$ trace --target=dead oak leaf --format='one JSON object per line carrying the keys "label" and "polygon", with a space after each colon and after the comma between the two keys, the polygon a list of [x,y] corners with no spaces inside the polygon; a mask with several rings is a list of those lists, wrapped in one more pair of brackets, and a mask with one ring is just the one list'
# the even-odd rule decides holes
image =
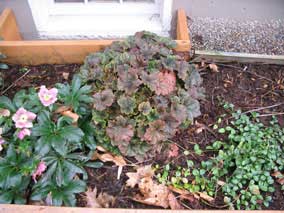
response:
{"label": "dead oak leaf", "polygon": [[179,152],[179,147],[175,144],[174,143],[170,145],[170,150],[169,148],[168,156],[169,158],[176,157],[178,156]]}
{"label": "dead oak leaf", "polygon": [[184,209],[184,207],[179,203],[174,194],[170,192],[168,196],[169,205],[171,209],[176,210],[180,209]]}
{"label": "dead oak leaf", "polygon": [[[113,162],[118,168],[117,178],[119,181],[122,172],[123,166],[127,165],[126,164],[126,162],[122,156],[117,156],[110,153],[105,153],[101,154],[96,151],[93,155],[92,158],[94,160],[98,159],[102,161],[103,162]],[[102,150],[104,149],[99,149]]]}
{"label": "dead oak leaf", "polygon": [[126,173],[129,179],[127,180],[126,185],[132,188],[134,188],[140,182],[142,178],[149,177],[153,178],[152,177],[154,176],[154,172],[150,165],[145,165],[147,166],[137,168],[137,172],[130,172]]}
{"label": "dead oak leaf", "polygon": [[122,156],[117,156],[110,153],[106,153],[100,154],[97,152],[95,152],[92,158],[94,160],[98,159],[102,161],[103,162],[113,162],[115,165],[120,166],[125,166],[126,164],[126,163],[124,159]]}
{"label": "dead oak leaf", "polygon": [[113,206],[115,201],[115,197],[112,196],[104,192],[102,192],[98,194],[97,192],[97,188],[95,188],[92,190],[91,188],[87,188],[89,189],[84,193],[83,197],[87,204],[86,205],[87,207],[98,208],[109,208]]}
{"label": "dead oak leaf", "polygon": [[217,72],[215,73],[219,72],[218,67],[216,64],[212,63],[208,65],[210,66],[209,67],[212,72]]}
{"label": "dead oak leaf", "polygon": [[157,206],[165,208],[180,209],[182,209],[182,207],[178,202],[175,197],[170,191],[166,185],[156,183],[153,179],[154,173],[150,165],[142,167],[138,168],[136,173],[129,173],[125,174],[130,178],[127,181],[126,185],[131,187],[134,188],[137,184],[142,196],[138,193],[133,199],[134,201],[142,203],[149,205]]}

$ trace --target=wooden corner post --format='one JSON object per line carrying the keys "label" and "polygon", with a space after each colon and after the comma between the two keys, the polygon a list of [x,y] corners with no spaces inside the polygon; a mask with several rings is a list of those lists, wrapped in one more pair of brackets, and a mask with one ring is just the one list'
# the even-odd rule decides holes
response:
{"label": "wooden corner post", "polygon": [[17,41],[22,40],[21,36],[19,32],[17,23],[13,11],[10,9],[8,8],[4,10],[0,16],[0,38],[6,41]]}

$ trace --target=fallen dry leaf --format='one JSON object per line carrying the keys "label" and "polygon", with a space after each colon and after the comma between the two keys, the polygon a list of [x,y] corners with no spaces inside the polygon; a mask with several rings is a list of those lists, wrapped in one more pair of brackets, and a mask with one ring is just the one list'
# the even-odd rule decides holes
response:
{"label": "fallen dry leaf", "polygon": [[[95,152],[92,157],[93,160],[99,159],[100,160],[103,162],[113,162],[118,168],[117,179],[119,180],[124,166],[127,164],[122,156],[117,156],[110,153],[103,153],[101,154],[96,151]],[[107,151],[102,147],[97,147],[98,150],[102,152],[103,152]]]}
{"label": "fallen dry leaf", "polygon": [[175,197],[170,191],[167,186],[163,185],[164,184],[159,184],[153,180],[154,172],[151,167],[151,165],[147,165],[149,166],[139,167],[135,173],[129,173],[125,174],[130,178],[127,181],[126,185],[131,187],[134,188],[137,184],[142,196],[138,194],[132,199],[135,200],[135,201],[149,205],[160,206],[158,207],[168,208],[170,207],[174,209],[181,209],[182,207],[178,202]]}
{"label": "fallen dry leaf", "polygon": [[58,107],[55,111],[55,113],[64,113],[62,112],[70,110],[72,109],[68,106],[62,106]]}
{"label": "fallen dry leaf", "polygon": [[142,178],[140,184],[139,182],[139,186],[140,192],[144,195],[142,196],[137,194],[134,198],[135,201],[146,204],[150,205],[159,206],[164,208],[168,208],[169,206],[169,202],[168,198],[169,192],[168,188],[164,185],[155,183],[152,179],[153,178],[145,177],[147,178]]}
{"label": "fallen dry leaf", "polygon": [[284,174],[280,173],[282,172],[276,171],[270,175],[272,175],[272,176],[276,178],[276,182],[280,184],[280,185],[284,185]]}
{"label": "fallen dry leaf", "polygon": [[79,119],[79,115],[70,111],[71,110],[68,110],[61,113],[61,114],[65,116],[70,117],[73,121],[73,123],[77,123],[78,119]]}
{"label": "fallen dry leaf", "polygon": [[226,184],[224,181],[222,181],[218,180],[217,183],[218,185],[223,186]]}
{"label": "fallen dry leaf", "polygon": [[102,161],[103,162],[113,162],[115,165],[120,166],[125,166],[126,164],[126,163],[122,156],[117,156],[110,153],[106,153],[100,154],[97,152],[95,152],[92,158],[94,160],[98,159]]}
{"label": "fallen dry leaf", "polygon": [[204,132],[202,131],[206,129],[205,125],[200,123],[197,121],[195,121],[195,126],[196,124],[197,128],[195,131],[196,134],[200,134],[202,132]]}
{"label": "fallen dry leaf", "polygon": [[148,177],[152,178],[154,176],[154,172],[150,165],[145,165],[147,166],[137,168],[137,172],[130,172],[126,173],[129,179],[127,180],[126,185],[132,188],[134,188],[140,182],[142,178]]}
{"label": "fallen dry leaf", "polygon": [[174,210],[184,209],[184,208],[178,201],[173,193],[169,193],[168,197],[169,203],[170,208]]}
{"label": "fallen dry leaf", "polygon": [[95,148],[99,151],[103,152],[107,152],[107,151],[104,147],[100,146],[98,146]]}
{"label": "fallen dry leaf", "polygon": [[214,200],[214,198],[210,196],[205,193],[199,192],[196,193],[200,196],[201,200],[202,199],[209,202],[213,202]]}
{"label": "fallen dry leaf", "polygon": [[216,64],[212,63],[213,64],[209,64],[209,67],[211,71],[215,72],[219,72],[218,67]]}
{"label": "fallen dry leaf", "polygon": [[87,204],[86,205],[87,207],[98,208],[109,208],[113,206],[115,201],[115,197],[112,196],[104,192],[97,194],[97,188],[95,188],[92,190],[91,188],[87,188],[89,189],[84,193],[83,197],[85,200]]}
{"label": "fallen dry leaf", "polygon": [[178,156],[179,152],[179,148],[176,144],[172,143],[170,146],[169,153],[168,151],[168,156],[169,158],[176,157]]}
{"label": "fallen dry leaf", "polygon": [[65,72],[62,73],[63,79],[68,80],[69,76],[69,73]]}
{"label": "fallen dry leaf", "polygon": [[195,201],[200,199],[199,195],[192,193],[184,189],[179,189],[172,186],[167,187],[172,191],[178,194],[179,194],[181,199],[187,200],[191,202],[195,202]]}

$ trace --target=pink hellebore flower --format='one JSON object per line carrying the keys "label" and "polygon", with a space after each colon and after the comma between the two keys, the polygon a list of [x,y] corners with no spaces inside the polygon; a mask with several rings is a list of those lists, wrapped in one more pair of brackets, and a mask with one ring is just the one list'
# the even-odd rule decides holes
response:
{"label": "pink hellebore flower", "polygon": [[41,86],[39,91],[38,96],[41,102],[44,106],[49,106],[56,102],[57,101],[57,97],[58,91],[56,88],[53,88],[49,90],[45,87],[47,86]]}
{"label": "pink hellebore flower", "polygon": [[29,128],[33,127],[32,121],[36,118],[36,114],[33,113],[26,110],[22,107],[21,108],[20,107],[14,115],[13,114],[12,120],[15,122],[16,128]]}
{"label": "pink hellebore flower", "polygon": [[32,175],[33,180],[36,182],[37,182],[36,179],[37,177],[42,175],[42,173],[46,170],[47,166],[46,165],[42,160],[38,165],[36,170]]}
{"label": "pink hellebore flower", "polygon": [[22,140],[26,137],[24,136],[30,136],[31,135],[31,131],[28,129],[23,129],[19,131],[17,137],[21,140]]}

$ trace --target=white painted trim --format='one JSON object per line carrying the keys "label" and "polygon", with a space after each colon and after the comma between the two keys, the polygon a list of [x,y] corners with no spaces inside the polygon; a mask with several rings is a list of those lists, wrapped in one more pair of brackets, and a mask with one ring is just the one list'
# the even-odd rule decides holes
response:
{"label": "white painted trim", "polygon": [[83,38],[87,39],[104,37],[105,38],[119,38],[131,35],[137,31],[146,30],[154,32],[160,35],[167,36],[170,29],[171,19],[172,0],[155,0],[155,3],[126,2],[122,3],[97,3],[93,2],[85,3],[54,3],[54,0],[28,0],[40,38],[43,39],[53,38],[62,39]]}
{"label": "white painted trim", "polygon": [[170,31],[171,27],[172,13],[173,0],[164,0],[162,5],[161,6],[161,10],[160,14],[162,25],[164,31]]}
{"label": "white painted trim", "polygon": [[159,7],[157,3],[138,3],[140,2],[135,3],[131,2],[121,3],[96,3],[92,2],[87,4],[81,3],[74,3],[70,4],[66,3],[58,3],[51,6],[49,13],[51,15],[113,15],[111,16],[118,15],[137,15],[137,16],[153,14],[159,14]]}

